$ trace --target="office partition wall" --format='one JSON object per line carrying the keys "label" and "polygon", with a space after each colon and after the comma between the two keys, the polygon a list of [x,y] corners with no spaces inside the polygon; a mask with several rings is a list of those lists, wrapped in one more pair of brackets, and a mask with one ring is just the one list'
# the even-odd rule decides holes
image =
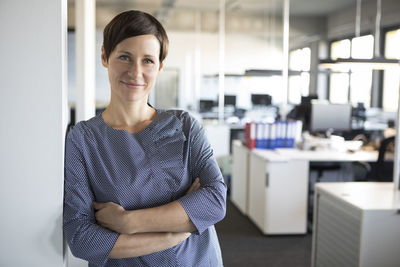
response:
{"label": "office partition wall", "polygon": [[1,212],[0,229],[0,266],[39,266],[44,267],[65,266],[64,258],[62,223],[63,199],[63,180],[64,142],[66,126],[66,70],[67,0],[1,0],[0,5],[0,76],[0,112],[1,116],[0,147],[0,208]]}

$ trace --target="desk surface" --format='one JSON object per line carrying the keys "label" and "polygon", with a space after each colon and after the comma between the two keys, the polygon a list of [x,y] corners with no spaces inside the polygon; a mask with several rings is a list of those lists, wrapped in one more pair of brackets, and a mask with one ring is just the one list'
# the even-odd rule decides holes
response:
{"label": "desk surface", "polygon": [[365,210],[396,210],[400,209],[400,191],[394,189],[394,184],[390,182],[379,182],[381,183],[373,182],[331,182],[327,183],[318,183],[315,189],[324,191],[358,208]]}
{"label": "desk surface", "polygon": [[378,155],[378,151],[362,151],[350,152],[329,150],[317,151],[305,151],[297,149],[282,148],[273,150],[254,149],[253,152],[257,155],[267,159],[271,161],[280,162],[278,161],[301,160],[306,160],[310,161],[323,162],[327,161],[332,162],[349,162],[358,161],[369,162],[373,162],[377,161]]}
{"label": "desk surface", "polygon": [[378,155],[378,151],[362,151],[362,150],[354,152],[342,151],[329,150],[315,151],[304,151],[296,149],[277,149],[276,151],[281,155],[293,159],[305,159],[311,161],[328,161],[345,162],[360,161],[369,162],[373,162],[377,161]]}

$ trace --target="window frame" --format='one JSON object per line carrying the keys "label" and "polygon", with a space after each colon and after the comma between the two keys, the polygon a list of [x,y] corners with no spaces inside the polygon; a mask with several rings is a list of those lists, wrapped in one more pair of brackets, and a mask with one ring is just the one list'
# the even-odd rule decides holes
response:
{"label": "window frame", "polygon": [[[328,42],[328,53],[330,60],[331,58],[331,54],[332,44],[335,42],[347,39],[351,40],[350,41],[350,56],[351,60],[353,58],[351,54],[352,45],[352,39],[357,37],[353,34],[350,34],[346,35],[342,35],[342,36],[331,39]],[[347,101],[349,104],[351,100],[351,74],[352,74],[351,70],[347,72],[343,72],[348,75],[349,84],[348,88]],[[331,77],[331,72],[328,76],[326,83],[328,101],[330,101],[331,85],[330,87]],[[370,30],[366,31],[364,31],[360,33],[359,37],[368,35],[372,35],[375,39],[374,33]],[[369,105],[372,107],[373,101],[373,87],[374,81],[372,76],[372,78],[372,79],[370,101]],[[380,50],[382,50],[382,46],[380,43]],[[380,42],[382,43],[382,39],[386,39],[385,38],[381,38]],[[382,77],[378,77],[379,80],[384,80],[380,78]],[[383,88],[382,90],[379,91],[383,91]]]}
{"label": "window frame", "polygon": [[[289,52],[289,79],[291,75],[292,76],[297,76],[302,77],[300,76],[304,73],[306,73],[309,75],[308,92],[307,96],[311,95],[310,94],[311,68],[311,56],[312,54],[311,45],[309,44],[307,45],[296,47],[291,48]],[[290,69],[290,54],[295,51],[304,49],[307,48],[310,50],[310,65],[309,70],[294,70]],[[290,92],[290,83],[288,83],[287,94],[287,103],[291,105],[297,105],[300,103],[295,103],[290,101],[290,96],[289,98]]]}
{"label": "window frame", "polygon": [[[395,24],[385,27],[381,28],[380,45],[380,55],[385,56],[386,38],[386,34],[391,31],[396,30],[400,30],[400,24]],[[384,89],[384,85],[385,73],[382,69],[379,72],[379,83],[378,102],[378,107],[384,110],[383,101]]]}

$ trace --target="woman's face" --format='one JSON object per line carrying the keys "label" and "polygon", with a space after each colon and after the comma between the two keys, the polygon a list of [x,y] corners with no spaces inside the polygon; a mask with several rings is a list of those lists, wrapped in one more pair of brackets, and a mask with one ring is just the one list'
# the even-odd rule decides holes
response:
{"label": "woman's face", "polygon": [[111,89],[112,99],[118,98],[121,101],[133,102],[142,100],[147,102],[148,94],[154,86],[157,76],[162,68],[162,64],[159,60],[160,46],[158,39],[153,35],[142,35],[128,38],[119,43],[111,53],[107,62],[104,52],[102,48],[102,64],[108,69],[108,73]]}

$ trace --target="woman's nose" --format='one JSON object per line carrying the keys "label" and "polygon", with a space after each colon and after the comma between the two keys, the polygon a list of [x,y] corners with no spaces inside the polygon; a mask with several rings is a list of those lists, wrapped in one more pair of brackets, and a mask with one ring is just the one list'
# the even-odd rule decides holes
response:
{"label": "woman's nose", "polygon": [[131,77],[136,77],[141,75],[141,67],[139,63],[138,62],[134,62],[130,67],[128,71],[128,75],[133,76]]}

